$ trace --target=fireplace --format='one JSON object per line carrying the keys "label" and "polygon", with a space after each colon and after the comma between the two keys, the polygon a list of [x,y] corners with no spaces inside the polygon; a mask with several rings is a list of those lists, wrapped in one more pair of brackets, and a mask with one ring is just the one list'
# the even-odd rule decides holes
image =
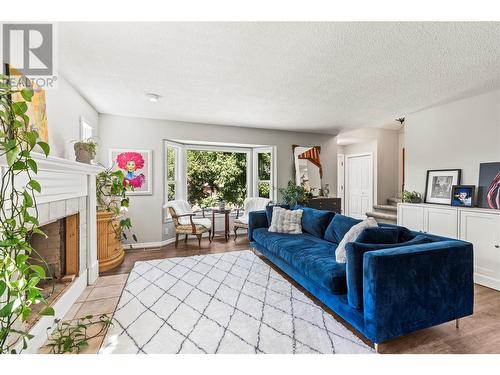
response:
{"label": "fireplace", "polygon": [[[71,307],[88,285],[94,284],[98,276],[99,264],[97,258],[96,188],[95,184],[96,176],[102,169],[101,167],[49,156],[35,154],[33,156],[38,166],[37,180],[42,187],[42,191],[36,194],[38,221],[48,236],[47,239],[37,235],[32,238],[32,245],[45,261],[31,259],[31,261],[44,267],[53,278],[44,282],[42,293],[48,297],[48,303],[55,311],[55,316],[41,316],[35,313],[37,309],[43,308],[43,304],[32,305],[33,313],[26,325],[33,338],[29,340],[27,353],[36,353],[47,337],[47,327],[51,326],[55,319],[63,319]],[[0,173],[4,173],[8,166],[5,158],[0,158]]]}
{"label": "fireplace", "polygon": [[39,235],[34,236],[30,242],[34,250],[32,256],[31,263],[40,265],[45,268],[46,274],[51,281],[66,283],[70,282],[79,274],[79,213],[56,220],[44,225],[40,228],[47,236],[46,238]]}
{"label": "fireplace", "polygon": [[[47,279],[40,282],[38,286],[49,305],[53,305],[66,291],[79,274],[80,244],[80,213],[76,213],[45,224],[40,227],[47,237],[36,235],[32,237],[31,242],[33,250],[29,263],[44,267]],[[28,328],[32,327],[40,318],[39,311],[43,308],[42,304],[31,307],[33,311],[27,323]]]}

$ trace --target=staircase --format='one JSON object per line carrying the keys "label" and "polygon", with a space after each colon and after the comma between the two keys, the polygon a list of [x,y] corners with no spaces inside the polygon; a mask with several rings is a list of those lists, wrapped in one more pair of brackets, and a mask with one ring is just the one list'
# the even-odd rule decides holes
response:
{"label": "staircase", "polygon": [[397,203],[401,202],[401,198],[389,198],[386,205],[380,205],[378,204],[373,206],[373,212],[367,212],[366,215],[368,217],[373,217],[378,223],[397,224]]}

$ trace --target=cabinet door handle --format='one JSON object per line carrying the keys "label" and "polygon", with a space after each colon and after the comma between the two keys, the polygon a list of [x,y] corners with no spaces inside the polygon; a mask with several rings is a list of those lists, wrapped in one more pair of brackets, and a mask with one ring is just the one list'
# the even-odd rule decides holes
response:
{"label": "cabinet door handle", "polygon": [[499,245],[495,245],[495,248],[500,248],[500,246]]}

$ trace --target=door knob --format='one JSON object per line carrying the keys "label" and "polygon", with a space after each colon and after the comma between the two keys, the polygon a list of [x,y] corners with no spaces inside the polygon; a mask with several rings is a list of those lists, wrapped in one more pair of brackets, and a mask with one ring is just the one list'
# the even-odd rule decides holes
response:
{"label": "door knob", "polygon": [[500,248],[500,246],[499,245],[495,245],[495,248]]}

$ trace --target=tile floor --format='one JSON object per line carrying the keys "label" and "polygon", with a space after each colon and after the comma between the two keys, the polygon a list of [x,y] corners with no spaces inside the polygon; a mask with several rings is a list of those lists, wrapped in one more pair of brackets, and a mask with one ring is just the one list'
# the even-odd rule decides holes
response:
{"label": "tile floor", "polygon": [[[67,322],[89,315],[94,315],[97,320],[100,315],[107,314],[111,316],[114,312],[120,296],[128,277],[128,273],[109,276],[103,276],[99,277],[95,284],[86,288],[81,295],[70,309],[64,318]],[[80,353],[82,354],[96,354],[100,348],[106,332],[104,331],[98,336],[88,341],[89,346]],[[88,332],[89,336],[93,336],[96,331],[92,332],[92,330],[100,330],[100,325],[96,325],[90,328]],[[39,351],[40,354],[48,354],[50,349],[46,347],[42,347]]]}

